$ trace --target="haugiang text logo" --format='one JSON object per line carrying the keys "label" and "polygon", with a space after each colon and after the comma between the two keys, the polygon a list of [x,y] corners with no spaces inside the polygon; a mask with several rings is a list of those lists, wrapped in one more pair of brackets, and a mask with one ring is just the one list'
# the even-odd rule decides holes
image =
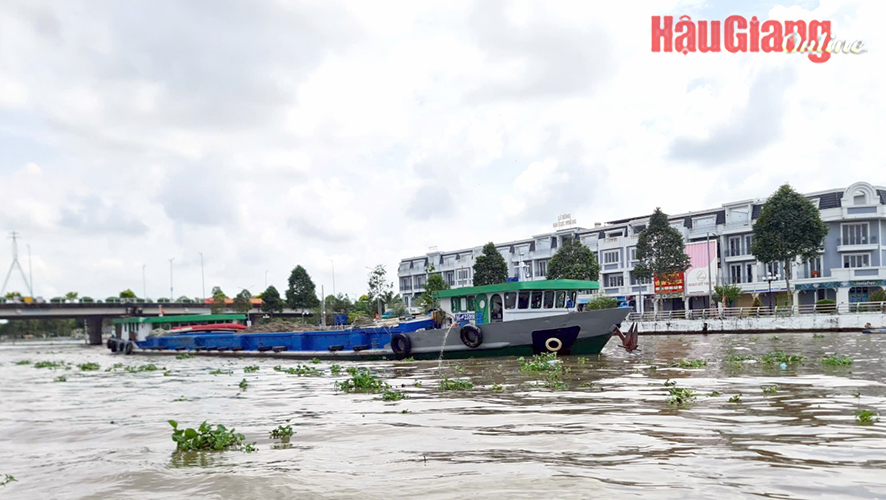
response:
{"label": "haugiang text logo", "polygon": [[672,16],[651,16],[651,42],[652,52],[678,52],[685,55],[691,52],[721,52],[721,38],[723,48],[730,53],[749,52],[804,54],[814,63],[823,63],[829,60],[832,54],[860,54],[865,52],[862,41],[837,40],[831,29],[831,21],[805,20],[791,21],[770,20],[760,23],[755,15],[750,22],[740,15],[729,16],[723,23],[719,21],[692,21],[690,17],[683,15],[676,24]]}

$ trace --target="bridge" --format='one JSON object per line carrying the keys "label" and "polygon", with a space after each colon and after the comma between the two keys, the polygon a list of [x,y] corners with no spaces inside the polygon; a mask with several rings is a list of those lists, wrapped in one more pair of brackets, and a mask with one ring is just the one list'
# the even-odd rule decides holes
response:
{"label": "bridge", "polygon": [[[163,316],[206,314],[211,312],[209,304],[193,303],[149,303],[145,302],[97,303],[42,303],[6,302],[0,304],[0,320],[14,321],[19,320],[79,319],[84,321],[89,337],[89,344],[100,345],[102,341],[102,327],[105,320],[124,317],[141,316],[160,316],[162,311]],[[299,318],[313,315],[306,309],[284,309],[282,313],[274,313],[274,317],[284,317]],[[257,307],[253,308],[245,314],[252,316],[265,314]],[[225,313],[235,312],[226,307]]]}

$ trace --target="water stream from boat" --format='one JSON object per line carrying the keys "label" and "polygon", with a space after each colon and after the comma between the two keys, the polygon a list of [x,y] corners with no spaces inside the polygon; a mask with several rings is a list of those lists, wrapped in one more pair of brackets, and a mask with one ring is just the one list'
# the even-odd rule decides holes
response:
{"label": "water stream from boat", "polygon": [[452,322],[449,327],[444,334],[443,341],[441,347],[440,354],[438,358],[438,369],[442,367],[443,357],[449,333],[453,327],[457,326],[458,323]]}
{"label": "water stream from boat", "polygon": [[[611,341],[599,357],[562,357],[562,385],[550,386],[549,372],[523,370],[515,357],[433,361],[347,362],[301,362],[277,359],[118,355],[98,347],[0,343],[0,482],[8,473],[17,480],[0,487],[0,499],[18,499],[307,499],[594,498],[681,499],[685,498],[886,499],[886,362],[886,336],[855,333],[640,336],[642,352],[628,353]],[[259,451],[176,452],[169,420],[194,429],[203,421],[237,428]],[[333,385],[349,378],[347,367],[368,367],[405,398],[386,401],[381,394],[345,393]],[[441,390],[442,377],[472,382],[471,390]],[[269,436],[270,430],[288,424],[295,432],[288,444]],[[682,405],[669,403],[674,388],[694,392]],[[804,357],[782,367],[776,352]],[[865,410],[872,413],[870,426],[858,420]]]}

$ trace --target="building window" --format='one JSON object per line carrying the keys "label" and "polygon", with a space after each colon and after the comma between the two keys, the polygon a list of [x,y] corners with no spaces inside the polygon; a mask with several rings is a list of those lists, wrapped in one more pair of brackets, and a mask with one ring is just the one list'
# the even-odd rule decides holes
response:
{"label": "building window", "polygon": [[807,262],[808,277],[812,278],[816,278],[821,276],[822,257],[817,257]]}
{"label": "building window", "polygon": [[743,236],[737,236],[729,237],[727,241],[728,247],[728,252],[727,256],[734,256],[751,255],[751,235],[745,235]]}
{"label": "building window", "polygon": [[765,273],[775,276],[781,279],[785,278],[784,277],[783,268],[783,262],[772,262],[766,264]]}
{"label": "building window", "polygon": [[623,275],[611,275],[607,276],[606,287],[620,287],[624,285]]}
{"label": "building window", "polygon": [[448,284],[451,288],[455,286],[455,275],[454,271],[446,271],[444,274],[444,279]]}
{"label": "building window", "polygon": [[853,245],[868,244],[868,223],[857,223],[855,224],[842,224],[842,245]]}
{"label": "building window", "polygon": [[402,291],[406,291],[411,290],[412,279],[409,277],[403,277],[405,278],[400,278],[400,290]]}
{"label": "building window", "polygon": [[869,260],[869,254],[849,254],[843,256],[843,268],[859,268],[870,267]]}
{"label": "building window", "polygon": [[716,224],[715,225],[716,220],[715,216],[706,217],[693,220],[693,228],[697,229],[704,228],[713,228]]}
{"label": "building window", "polygon": [[427,277],[423,275],[419,275],[414,277],[414,288],[417,290],[423,289],[427,281]]}
{"label": "building window", "polygon": [[746,274],[745,274],[747,283],[751,283],[754,282],[754,274],[753,272],[754,264],[746,264]]}
{"label": "building window", "polygon": [[558,242],[557,237],[551,237],[550,243],[551,249],[555,249],[558,248]]}
{"label": "building window", "polygon": [[636,254],[636,247],[630,247],[629,251],[630,259],[631,262],[635,262],[637,261]]}
{"label": "building window", "polygon": [[619,250],[609,251],[603,253],[604,263],[605,264],[619,263]]}
{"label": "building window", "polygon": [[537,276],[546,276],[546,272],[547,260],[541,260],[537,261]]}

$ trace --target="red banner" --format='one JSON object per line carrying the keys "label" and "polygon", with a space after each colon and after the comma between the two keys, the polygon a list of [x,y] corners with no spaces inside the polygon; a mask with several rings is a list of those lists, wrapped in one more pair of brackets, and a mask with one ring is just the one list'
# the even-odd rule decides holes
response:
{"label": "red banner", "polygon": [[656,294],[682,293],[684,290],[684,278],[683,273],[678,272],[664,277],[661,281],[657,275],[654,279],[654,289]]}

